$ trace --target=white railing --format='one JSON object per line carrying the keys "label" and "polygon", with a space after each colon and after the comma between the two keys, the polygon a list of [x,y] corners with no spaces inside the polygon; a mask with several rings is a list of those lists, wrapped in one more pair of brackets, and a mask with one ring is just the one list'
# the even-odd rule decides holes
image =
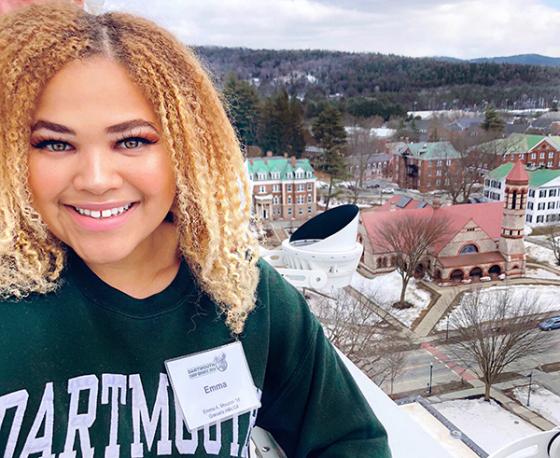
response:
{"label": "white railing", "polygon": [[489,456],[488,458],[556,458],[560,457],[560,429],[554,429],[545,432],[539,433],[526,437],[506,446]]}

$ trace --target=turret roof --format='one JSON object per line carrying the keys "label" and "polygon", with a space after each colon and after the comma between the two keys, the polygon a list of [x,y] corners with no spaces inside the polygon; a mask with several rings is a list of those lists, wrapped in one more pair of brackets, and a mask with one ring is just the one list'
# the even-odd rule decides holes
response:
{"label": "turret roof", "polygon": [[528,184],[529,180],[529,177],[522,162],[519,159],[509,173],[506,178],[506,182],[515,182],[520,183],[524,182]]}

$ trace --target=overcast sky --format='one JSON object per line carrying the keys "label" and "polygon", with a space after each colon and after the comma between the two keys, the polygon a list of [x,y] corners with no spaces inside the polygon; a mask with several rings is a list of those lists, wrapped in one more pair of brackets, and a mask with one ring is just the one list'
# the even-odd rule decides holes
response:
{"label": "overcast sky", "polygon": [[447,56],[463,58],[485,57],[532,53],[560,57],[560,0],[151,0],[105,0],[104,10],[125,10],[149,17],[173,32],[188,44],[280,49],[322,49],[390,53],[411,56]]}

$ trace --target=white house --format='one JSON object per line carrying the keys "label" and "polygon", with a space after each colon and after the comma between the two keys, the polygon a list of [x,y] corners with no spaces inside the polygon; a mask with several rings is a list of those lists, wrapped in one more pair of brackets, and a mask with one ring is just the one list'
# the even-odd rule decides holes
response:
{"label": "white house", "polygon": [[[529,177],[529,191],[527,200],[526,217],[526,224],[530,226],[543,226],[547,225],[560,224],[560,170],[546,169],[543,168],[534,170],[527,169],[527,173]],[[496,201],[505,201],[505,181],[506,177],[513,167],[514,163],[505,163],[488,173],[484,185],[484,194],[488,199]]]}

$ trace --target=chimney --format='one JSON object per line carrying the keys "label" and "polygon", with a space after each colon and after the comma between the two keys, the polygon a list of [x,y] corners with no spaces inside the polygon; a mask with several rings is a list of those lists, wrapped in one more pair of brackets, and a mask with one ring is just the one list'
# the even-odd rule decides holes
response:
{"label": "chimney", "polygon": [[296,158],[295,156],[291,156],[290,159],[291,164],[295,169],[296,165]]}

